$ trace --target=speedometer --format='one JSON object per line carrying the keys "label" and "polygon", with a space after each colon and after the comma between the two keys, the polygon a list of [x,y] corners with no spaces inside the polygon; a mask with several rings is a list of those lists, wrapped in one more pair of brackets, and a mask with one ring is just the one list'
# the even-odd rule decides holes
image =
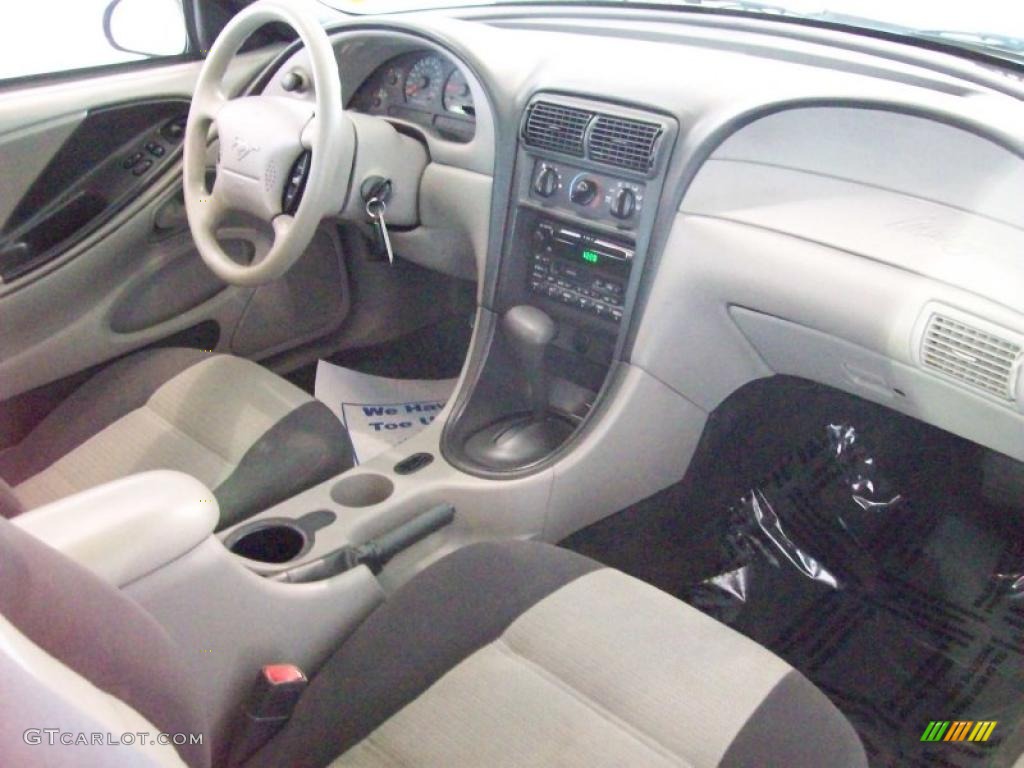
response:
{"label": "speedometer", "polygon": [[442,89],[444,82],[444,63],[439,56],[432,54],[418,60],[410,69],[406,77],[404,92],[407,102],[416,106],[429,107],[440,102]]}

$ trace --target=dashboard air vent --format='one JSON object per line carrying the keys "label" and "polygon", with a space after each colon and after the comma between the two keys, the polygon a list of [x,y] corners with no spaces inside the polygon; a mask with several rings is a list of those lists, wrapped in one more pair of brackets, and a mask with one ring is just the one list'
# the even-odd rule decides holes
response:
{"label": "dashboard air vent", "polygon": [[538,101],[530,107],[524,130],[524,139],[527,146],[559,152],[580,157],[584,155],[584,137],[587,127],[594,114],[588,111],[550,102]]}
{"label": "dashboard air vent", "polygon": [[590,158],[595,161],[630,170],[646,172],[653,166],[655,145],[663,127],[657,124],[638,120],[605,115],[599,115],[595,121],[589,138],[588,147]]}
{"label": "dashboard air vent", "polygon": [[973,388],[1008,401],[1015,400],[1016,372],[1023,348],[1020,344],[940,313],[933,313],[925,328],[920,351],[921,361],[925,367]]}

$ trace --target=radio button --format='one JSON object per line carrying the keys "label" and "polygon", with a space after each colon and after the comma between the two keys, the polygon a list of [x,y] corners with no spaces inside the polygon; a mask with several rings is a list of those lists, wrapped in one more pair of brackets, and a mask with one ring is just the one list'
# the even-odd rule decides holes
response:
{"label": "radio button", "polygon": [[533,236],[533,241],[536,253],[550,250],[554,237],[554,232],[549,225],[540,224],[534,231]]}
{"label": "radio button", "polygon": [[559,270],[559,272],[569,278],[580,278],[580,270],[575,266],[567,264],[562,264]]}

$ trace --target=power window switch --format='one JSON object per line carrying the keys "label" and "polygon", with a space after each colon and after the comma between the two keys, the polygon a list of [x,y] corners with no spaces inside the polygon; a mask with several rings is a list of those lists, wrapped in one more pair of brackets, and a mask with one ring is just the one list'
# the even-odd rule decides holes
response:
{"label": "power window switch", "polygon": [[143,160],[144,156],[143,152],[136,152],[126,158],[122,163],[122,167],[125,169],[130,169],[136,166],[139,162]]}

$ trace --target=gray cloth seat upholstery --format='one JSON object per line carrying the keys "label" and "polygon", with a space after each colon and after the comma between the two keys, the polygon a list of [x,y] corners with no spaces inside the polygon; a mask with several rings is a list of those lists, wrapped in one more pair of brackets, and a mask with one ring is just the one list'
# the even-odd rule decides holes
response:
{"label": "gray cloth seat upholstery", "polygon": [[[730,766],[865,767],[865,753],[852,727],[821,692],[771,652],[663,592],[574,553],[536,542],[507,542],[471,545],[435,563],[403,587],[363,622],[313,677],[288,724],[245,764],[249,768],[370,766],[473,767]],[[188,676],[187,655],[140,607],[106,583],[5,520],[0,520],[0,615],[31,642],[166,733],[206,733],[204,715]],[[18,722],[0,727],[0,750],[18,766],[25,754],[38,764],[71,765],[74,751],[57,746],[53,754],[32,751],[21,742]],[[223,764],[227,744],[176,747],[181,763],[196,768]],[[0,651],[0,671],[16,691],[17,673]],[[0,703],[6,717],[20,715]]]}
{"label": "gray cloth seat upholstery", "polygon": [[221,510],[220,528],[227,526],[353,466],[352,446],[346,430],[328,408],[295,386],[253,362],[228,355],[212,354],[199,350],[174,348],[147,351],[121,359],[87,381],[52,412],[20,443],[0,456],[0,475],[9,487],[0,491],[0,512],[8,517],[111,480],[147,470],[175,469],[195,476],[213,490]]}
{"label": "gray cloth seat upholstery", "polygon": [[286,728],[246,764],[247,768],[319,768],[472,767],[637,766],[855,768],[867,765],[864,750],[852,726],[831,702],[800,673],[761,646],[666,593],[575,553],[533,541],[471,545],[436,563],[399,590],[356,631],[315,676]]}

